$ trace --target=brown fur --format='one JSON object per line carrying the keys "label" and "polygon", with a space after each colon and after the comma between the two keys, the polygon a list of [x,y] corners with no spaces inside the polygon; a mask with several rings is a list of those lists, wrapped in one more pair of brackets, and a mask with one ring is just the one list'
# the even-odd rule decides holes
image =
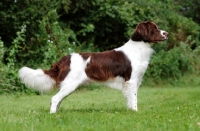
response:
{"label": "brown fur", "polygon": [[[131,68],[131,64],[130,62],[123,52],[111,50],[111,51],[95,53],[80,53],[84,60],[87,60],[90,56],[90,62],[88,63],[86,68],[85,71],[88,77],[91,79],[99,81],[105,81],[109,79],[109,78],[113,78],[117,76],[121,76],[122,77],[126,80],[129,80],[130,78],[132,69]],[[64,56],[61,60],[56,63],[52,65],[50,70],[44,70],[44,73],[47,74],[56,81],[57,85],[58,84],[64,80],[64,79],[68,74],[70,70],[70,62],[71,55],[67,55],[69,56]]]}
{"label": "brown fur", "polygon": [[145,22],[141,23],[137,26],[135,31],[131,37],[132,40],[135,41],[153,42],[155,43],[161,40],[163,38],[161,38],[162,36],[160,35],[160,31],[155,23],[147,21],[148,22]]}
{"label": "brown fur", "polygon": [[66,77],[70,70],[71,55],[67,55],[69,56],[65,56],[60,60],[56,63],[52,65],[50,70],[44,70],[44,73],[48,75],[55,80],[57,84],[58,84],[63,81],[65,77]]}
{"label": "brown fur", "polygon": [[81,57],[82,55],[84,59],[90,56],[90,61],[87,66],[85,70],[86,73],[89,78],[98,81],[105,81],[109,79],[109,78],[113,78],[117,76],[121,76],[122,77],[126,80],[129,80],[130,78],[132,69],[131,68],[131,64],[130,62],[123,52],[119,51],[118,51],[113,50],[104,52],[96,53],[80,53]]}

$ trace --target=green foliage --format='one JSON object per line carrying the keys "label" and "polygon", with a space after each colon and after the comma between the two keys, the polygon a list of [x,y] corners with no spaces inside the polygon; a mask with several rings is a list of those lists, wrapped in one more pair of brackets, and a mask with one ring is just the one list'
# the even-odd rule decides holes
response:
{"label": "green foliage", "polygon": [[158,52],[155,52],[154,56],[153,56],[147,71],[146,75],[151,78],[152,77],[156,79],[157,80],[169,78],[175,80],[173,79],[177,79],[184,75],[184,73],[198,71],[198,70],[195,65],[199,65],[198,58],[200,52],[199,48],[197,48],[194,50],[193,51],[187,43],[190,42],[192,43],[191,37],[189,36],[186,42],[180,42],[179,46],[172,49],[166,52],[167,51],[162,50]]}
{"label": "green foliage", "polygon": [[[5,51],[3,42],[0,37],[0,60],[4,59],[3,58],[4,52],[4,49]],[[2,61],[0,61],[1,65],[2,63]]]}
{"label": "green foliage", "polygon": [[[179,14],[184,7],[191,7],[191,2],[187,2],[178,6],[177,1],[171,0],[166,0],[162,1],[156,0],[139,0],[141,1],[123,0],[119,1],[115,0],[84,0],[80,1],[76,0],[60,0],[32,1],[33,0],[17,1],[9,0],[0,2],[0,7],[2,10],[0,14],[1,19],[0,24],[2,41],[4,45],[2,55],[1,66],[4,74],[3,82],[6,77],[6,82],[13,86],[7,86],[8,91],[9,89],[19,91],[26,90],[25,88],[18,79],[17,74],[18,69],[23,66],[29,66],[33,68],[49,68],[51,64],[55,62],[63,56],[75,52],[102,51],[112,49],[120,46],[127,42],[134,29],[138,23],[147,20],[155,21],[160,28],[169,32],[170,34],[169,39],[165,42],[153,45],[156,53],[153,56],[145,78],[155,78],[160,80],[165,79],[178,79],[188,73],[194,73],[199,75],[198,69],[199,71],[200,64],[197,59],[199,55],[200,41],[200,26],[191,19]],[[186,12],[192,14],[189,9],[182,13],[187,16]],[[196,17],[196,13],[192,16],[192,18]],[[190,10],[195,12],[197,10]]]}
{"label": "green foliage", "polygon": [[200,13],[200,8],[199,4],[200,6],[200,1],[198,0],[178,0],[174,2],[178,3],[177,4],[181,5],[181,9],[179,10],[182,15],[183,13],[183,15],[188,17],[191,18],[198,23],[200,22],[200,18],[199,11]]}
{"label": "green foliage", "polygon": [[[37,35],[36,39],[33,41],[39,43],[39,45],[44,45],[42,46],[41,47],[41,51],[44,52],[42,56],[40,51],[38,54],[43,58],[39,60],[42,61],[44,66],[45,65],[48,66],[55,62],[60,58],[65,55],[69,54],[75,51],[75,47],[77,47],[76,43],[77,43],[76,37],[74,33],[71,29],[68,28],[62,29],[61,28],[58,21],[57,22],[58,16],[56,10],[51,10],[48,14],[43,17],[43,18],[39,23],[40,34]],[[69,38],[72,42],[73,41],[74,44],[70,44]]]}
{"label": "green foliage", "polygon": [[[9,93],[14,92],[28,93],[32,93],[34,92],[28,89],[23,85],[21,85],[21,84],[18,77],[18,71],[17,64],[18,62],[16,57],[19,56],[16,54],[19,54],[20,48],[23,47],[25,40],[25,35],[24,35],[26,31],[26,26],[22,26],[20,31],[17,32],[17,36],[16,39],[13,40],[12,45],[9,50],[9,53],[7,57],[6,58],[7,62],[7,66],[5,66],[2,62],[3,59],[1,59],[0,63],[0,67],[3,66],[0,71],[1,78],[0,79],[0,93],[4,93],[5,92]],[[2,41],[0,41],[0,56],[4,56],[3,55],[5,48]]]}
{"label": "green foliage", "polygon": [[17,58],[16,58],[19,53],[20,55],[20,50],[22,49],[19,49],[25,46],[25,40],[26,26],[22,26],[20,31],[19,31],[15,34],[17,34],[17,37],[14,39],[10,48],[8,51],[8,56],[6,57],[8,68],[14,69],[15,67],[15,63],[17,63]]}
{"label": "green foliage", "polygon": [[4,69],[5,66],[2,61],[4,53],[5,48],[4,50],[3,40],[2,42],[0,38],[0,77],[1,75],[0,80],[0,93],[3,92],[3,87],[5,87],[4,83],[5,85],[4,80],[4,75],[5,73],[4,74],[5,70],[4,72],[5,68]]}

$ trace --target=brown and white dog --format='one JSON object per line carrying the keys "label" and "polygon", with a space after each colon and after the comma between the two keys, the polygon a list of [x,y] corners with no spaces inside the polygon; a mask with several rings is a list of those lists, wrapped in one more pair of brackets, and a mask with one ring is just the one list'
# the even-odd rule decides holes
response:
{"label": "brown and white dog", "polygon": [[51,102],[50,113],[54,113],[57,111],[62,100],[75,90],[80,84],[86,82],[84,81],[100,82],[104,83],[110,86],[110,87],[122,90],[127,100],[127,106],[131,109],[137,111],[137,92],[142,80],[142,78],[146,70],[149,63],[150,57],[153,52],[153,50],[149,44],[151,42],[155,43],[166,40],[168,37],[168,32],[159,29],[155,23],[147,21],[148,22],[143,22],[137,25],[135,32],[132,35],[129,41],[122,46],[118,48],[108,51],[96,53],[73,53],[69,55],[64,57],[56,63],[51,66],[50,70],[45,70],[39,69],[35,70],[27,67],[24,67],[19,70],[19,76],[22,82],[27,86],[35,90],[43,92],[53,89],[53,87],[58,86],[60,89],[56,95],[52,97]]}

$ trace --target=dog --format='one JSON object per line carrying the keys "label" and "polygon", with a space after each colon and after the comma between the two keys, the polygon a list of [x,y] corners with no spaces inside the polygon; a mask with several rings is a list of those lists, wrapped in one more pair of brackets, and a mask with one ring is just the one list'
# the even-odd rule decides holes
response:
{"label": "dog", "polygon": [[63,99],[73,92],[79,85],[87,81],[94,82],[98,82],[106,84],[112,88],[120,89],[124,94],[127,101],[127,105],[129,109],[137,111],[138,110],[137,103],[137,92],[142,80],[142,78],[148,66],[151,56],[154,51],[151,47],[149,43],[155,43],[167,40],[169,33],[165,31],[159,29],[157,25],[154,22],[146,21],[138,24],[134,32],[131,36],[128,42],[118,48],[109,51],[94,53],[73,53],[69,55],[65,56],[56,63],[52,65],[49,70],[36,69],[36,70],[26,67],[22,67],[19,71],[19,76],[22,82],[28,87],[41,92],[46,92],[51,90],[55,87],[59,87],[59,92],[51,98],[50,113],[56,113]]}

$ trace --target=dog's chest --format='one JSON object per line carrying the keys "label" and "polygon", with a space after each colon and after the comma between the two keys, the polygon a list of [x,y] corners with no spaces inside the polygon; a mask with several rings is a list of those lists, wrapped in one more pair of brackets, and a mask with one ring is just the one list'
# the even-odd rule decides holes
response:
{"label": "dog's chest", "polygon": [[120,51],[124,52],[124,53],[130,61],[131,62],[132,70],[132,76],[134,75],[139,76],[137,75],[142,76],[143,76],[143,75],[146,70],[147,66],[148,66],[151,55],[153,52],[153,50],[148,43],[140,42],[135,42],[131,40],[129,40],[126,44],[119,48],[115,49],[116,51]]}

